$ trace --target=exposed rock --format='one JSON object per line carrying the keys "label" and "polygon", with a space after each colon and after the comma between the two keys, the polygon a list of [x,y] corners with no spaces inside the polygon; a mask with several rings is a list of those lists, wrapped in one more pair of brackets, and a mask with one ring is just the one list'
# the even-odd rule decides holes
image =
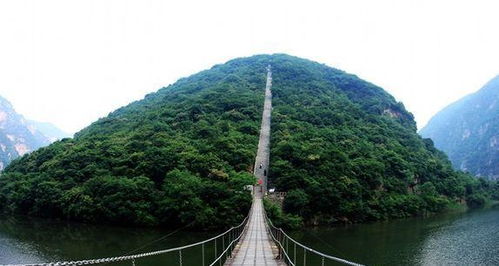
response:
{"label": "exposed rock", "polygon": [[436,147],[447,153],[455,168],[466,171],[478,176],[487,176],[496,180],[499,176],[499,104],[499,75],[489,82],[477,92],[467,96],[445,108],[434,116],[430,121],[420,132],[422,136],[430,138],[434,141]]}
{"label": "exposed rock", "polygon": [[383,115],[387,115],[392,118],[399,118],[403,115],[399,112],[395,111],[391,109],[386,109],[383,111]]}
{"label": "exposed rock", "polygon": [[0,96],[0,170],[3,170],[7,166],[9,162],[18,157],[26,154],[40,147],[50,144],[52,141],[49,137],[45,136],[35,125],[29,122],[21,115],[16,112],[10,102]]}

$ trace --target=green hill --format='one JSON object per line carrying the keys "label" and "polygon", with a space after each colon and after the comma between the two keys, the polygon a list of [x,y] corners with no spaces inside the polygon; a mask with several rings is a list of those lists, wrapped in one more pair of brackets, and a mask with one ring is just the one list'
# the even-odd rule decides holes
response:
{"label": "green hill", "polygon": [[271,63],[273,71],[273,113],[270,179],[279,191],[289,191],[284,207],[289,214],[298,215],[307,221],[333,222],[338,220],[355,222],[423,214],[429,211],[440,211],[450,204],[482,191],[484,184],[452,169],[445,156],[434,148],[432,143],[419,137],[411,114],[382,89],[349,74],[311,61],[285,55],[260,55],[247,58],[236,59],[186,78],[115,111],[75,135],[74,139],[64,139],[12,162],[0,177],[0,207],[4,212],[56,217],[85,221],[143,225],[187,225],[200,228],[224,227],[239,222],[246,215],[252,198],[243,188],[255,181],[250,173],[256,152],[264,93],[266,66]]}
{"label": "green hill", "polygon": [[283,207],[286,211],[304,217],[306,221],[331,223],[336,221],[355,222],[409,216],[441,211],[451,203],[466,199],[473,205],[477,204],[474,199],[488,196],[488,184],[483,184],[462,173],[452,170],[451,165],[443,153],[435,149],[431,141],[418,136],[412,114],[406,111],[403,105],[379,87],[344,72],[309,61],[295,58],[279,57],[282,61],[273,64],[274,101],[271,159],[271,177],[279,191],[289,191]]}

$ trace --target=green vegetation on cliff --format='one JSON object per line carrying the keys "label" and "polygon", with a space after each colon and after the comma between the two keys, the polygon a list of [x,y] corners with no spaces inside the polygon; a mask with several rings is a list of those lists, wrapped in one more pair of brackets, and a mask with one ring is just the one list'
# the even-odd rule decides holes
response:
{"label": "green vegetation on cliff", "polygon": [[420,215],[443,210],[451,204],[465,199],[477,203],[473,198],[488,198],[493,188],[491,183],[473,179],[468,175],[454,171],[443,153],[435,149],[431,140],[421,138],[417,133],[412,115],[405,110],[404,106],[383,90],[350,74],[307,60],[282,56],[276,56],[273,65],[273,113],[271,159],[271,178],[278,190],[288,192],[284,205],[284,211],[304,217],[305,221],[329,223],[337,221],[354,222]]}
{"label": "green vegetation on cliff", "polygon": [[476,176],[487,177],[491,179],[499,180],[499,76],[496,76],[477,92],[469,95],[451,104],[436,114],[420,132],[422,136],[432,139],[437,147],[446,153],[455,168],[468,172]]}
{"label": "green vegetation on cliff", "polygon": [[250,173],[256,152],[264,93],[266,66],[271,63],[273,71],[273,114],[270,179],[280,191],[289,192],[284,204],[283,222],[292,221],[296,226],[302,221],[334,222],[338,220],[354,222],[408,216],[440,211],[453,202],[466,199],[476,204],[487,198],[491,185],[454,171],[445,156],[434,148],[431,141],[422,139],[417,135],[412,115],[383,90],[356,77],[314,62],[285,55],[263,55],[233,60],[179,81],[123,108],[119,109],[76,134],[74,139],[64,139],[12,162],[0,177],[0,208],[3,212],[55,217],[92,222],[144,225],[190,226],[200,228],[226,227],[240,222],[249,210],[251,197],[244,187],[255,182]]}

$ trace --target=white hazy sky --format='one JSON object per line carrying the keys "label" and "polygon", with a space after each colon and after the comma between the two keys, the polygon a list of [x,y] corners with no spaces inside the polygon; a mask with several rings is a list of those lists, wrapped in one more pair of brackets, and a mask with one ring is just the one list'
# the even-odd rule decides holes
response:
{"label": "white hazy sky", "polygon": [[239,0],[217,1],[87,0],[83,1],[61,0],[1,0],[0,5],[0,95],[10,100],[19,112],[31,119],[51,122],[69,132],[75,132],[115,109],[186,76],[236,57],[265,53],[286,53],[314,60],[355,74],[384,88],[405,104],[406,108],[415,115],[419,127],[423,126],[431,116],[443,107],[467,94],[477,90],[490,79],[499,73],[499,1],[424,0],[360,1],[301,1]]}

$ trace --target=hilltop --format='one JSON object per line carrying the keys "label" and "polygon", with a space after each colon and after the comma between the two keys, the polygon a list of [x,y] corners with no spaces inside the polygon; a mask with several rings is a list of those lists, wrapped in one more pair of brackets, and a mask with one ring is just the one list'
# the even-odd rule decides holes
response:
{"label": "hilltop", "polygon": [[0,201],[4,212],[56,217],[93,222],[163,226],[186,225],[199,228],[225,227],[241,221],[250,207],[251,197],[244,187],[255,182],[251,172],[256,151],[264,94],[266,66],[271,63],[273,72],[273,100],[270,180],[277,190],[288,192],[283,208],[290,217],[313,223],[354,222],[411,216],[441,211],[453,203],[476,198],[476,194],[488,196],[483,184],[467,175],[453,170],[445,155],[434,148],[432,141],[422,139],[417,133],[412,114],[384,90],[351,74],[308,60],[281,54],[235,59],[188,77],[117,110],[77,133],[73,139],[64,139],[14,161],[0,177]]}

